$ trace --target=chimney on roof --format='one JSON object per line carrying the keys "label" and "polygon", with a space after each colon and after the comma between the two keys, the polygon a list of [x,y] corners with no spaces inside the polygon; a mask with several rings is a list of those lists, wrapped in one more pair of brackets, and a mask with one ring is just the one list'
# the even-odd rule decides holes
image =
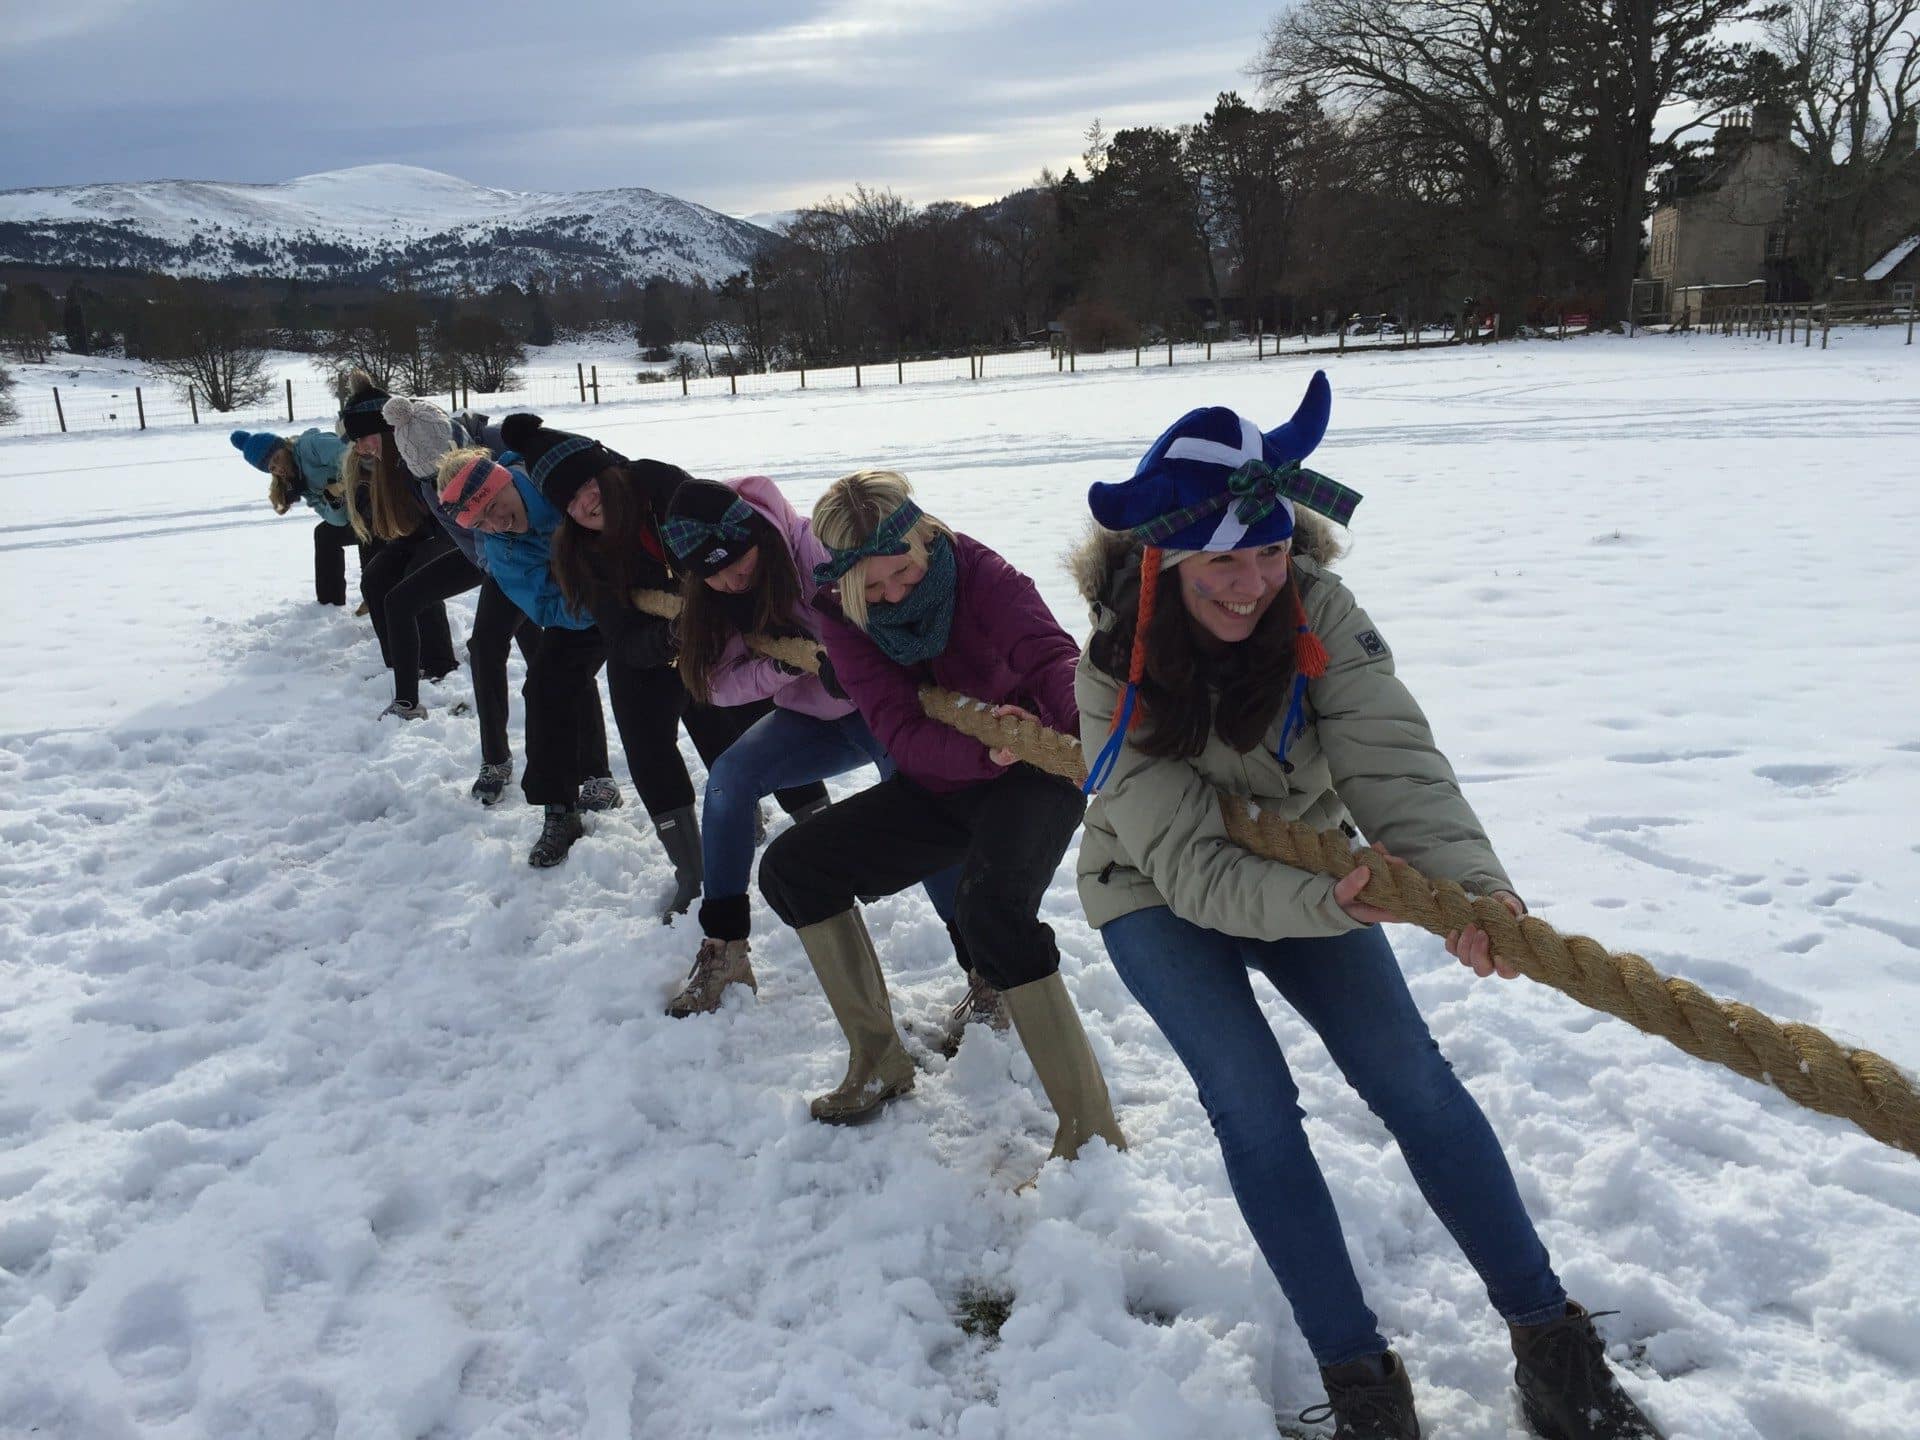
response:
{"label": "chimney on roof", "polygon": [[1752,136],[1749,118],[1745,112],[1734,111],[1730,113],[1720,121],[1713,138],[1713,149],[1716,156],[1726,155],[1747,143]]}

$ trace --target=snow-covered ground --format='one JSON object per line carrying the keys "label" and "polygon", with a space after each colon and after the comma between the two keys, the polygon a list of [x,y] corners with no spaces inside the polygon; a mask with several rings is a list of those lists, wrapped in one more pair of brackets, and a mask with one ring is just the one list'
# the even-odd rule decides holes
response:
{"label": "snow-covered ground", "polygon": [[[697,937],[646,918],[668,868],[631,796],[551,874],[524,865],[535,820],[518,801],[486,813],[465,796],[478,757],[461,676],[427,691],[424,724],[376,723],[387,690],[367,623],[311,604],[309,524],[275,517],[218,428],[0,443],[0,630],[10,673],[0,700],[0,1435],[316,1440],[326,1437],[1262,1437],[1320,1395],[1311,1361],[1228,1193],[1217,1149],[1185,1073],[1112,971],[1062,869],[1045,906],[1133,1147],[1050,1170],[1029,1197],[1010,1187],[1044,1152],[1052,1122],[1018,1044],[975,1032],[951,1062],[929,1053],[914,1097],[862,1131],[813,1125],[804,1098],[838,1078],[842,1042],[796,942],[756,909],[759,991],[692,1022],[661,1015]],[[1533,908],[1723,993],[1920,1064],[1920,355],[1892,335],[1824,354],[1717,337],[1596,340],[1354,360],[1334,368],[1335,426],[1315,463],[1367,494],[1343,571],[1386,635]],[[1920,1437],[1920,1163],[1527,982],[1474,981],[1422,933],[1394,938],[1440,1041],[1495,1123],[1572,1293],[1599,1309],[1631,1388],[1677,1440]],[[1091,480],[1126,474],[1146,442],[1186,406],[1220,401],[1277,424],[1309,373],[1298,360],[561,411],[548,418],[711,475],[769,471],[804,505],[834,475],[878,462],[910,473],[929,508],[1027,567],[1070,629],[1084,621],[1061,564]],[[1269,1010],[1294,1065],[1364,1284],[1412,1369],[1429,1433],[1468,1440],[1520,1435],[1502,1328],[1384,1133],[1278,1001]],[[958,991],[944,932],[917,893],[869,910],[903,1020],[930,1020]]]}

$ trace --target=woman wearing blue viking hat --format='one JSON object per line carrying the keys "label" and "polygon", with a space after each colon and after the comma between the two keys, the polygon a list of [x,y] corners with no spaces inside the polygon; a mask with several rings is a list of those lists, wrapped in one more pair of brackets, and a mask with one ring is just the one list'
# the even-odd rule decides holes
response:
{"label": "woman wearing blue viking hat", "polygon": [[[1418,1440],[1412,1385],[1361,1294],[1329,1191],[1307,1142],[1298,1090],[1249,980],[1258,970],[1321,1036],[1337,1066],[1392,1133],[1422,1192],[1474,1266],[1511,1331],[1522,1410],[1537,1433],[1560,1440],[1658,1440],[1658,1432],[1610,1374],[1590,1313],[1566,1298],[1489,1123],[1435,1046],[1379,925],[1396,917],[1359,901],[1365,867],[1338,883],[1243,850],[1227,836],[1219,791],[1318,828],[1358,828],[1396,857],[1525,911],[1374,624],[1326,564],[1338,551],[1316,513],[1344,526],[1361,497],[1301,465],[1326,432],[1331,388],[1318,373],[1293,420],[1269,433],[1222,406],[1190,411],[1152,444],[1130,481],[1093,485],[1088,501],[1099,527],[1075,562],[1096,626],[1075,673],[1082,735],[1098,797],[1089,808],[1077,868],[1082,902],[1121,976],[1187,1066],[1220,1143],[1232,1191],[1320,1366],[1340,1440]],[[1486,935],[1472,927],[1449,938],[1446,948],[1479,975],[1513,973],[1491,959]]]}

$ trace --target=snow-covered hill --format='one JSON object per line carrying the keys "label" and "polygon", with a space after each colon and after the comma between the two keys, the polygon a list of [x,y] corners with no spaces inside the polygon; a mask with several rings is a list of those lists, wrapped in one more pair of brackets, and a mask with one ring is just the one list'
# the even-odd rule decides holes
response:
{"label": "snow-covered hill", "polygon": [[622,279],[718,280],[744,267],[771,237],[768,231],[701,206],[640,187],[554,195],[493,189],[419,167],[381,164],[315,174],[272,185],[169,181],[0,191],[0,261],[51,266],[128,267],[207,277],[262,274],[378,282],[403,269],[421,286],[523,282],[534,272]]}

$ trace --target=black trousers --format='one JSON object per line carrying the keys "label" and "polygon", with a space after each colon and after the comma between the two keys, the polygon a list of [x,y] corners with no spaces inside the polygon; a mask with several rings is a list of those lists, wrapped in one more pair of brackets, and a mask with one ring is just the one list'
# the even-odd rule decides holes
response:
{"label": "black trousers", "polygon": [[510,600],[489,575],[483,579],[477,600],[473,628],[469,637],[468,661],[481,737],[482,761],[488,765],[509,762],[513,756],[508,733],[508,707],[507,663],[511,646],[517,642],[524,659],[530,666],[543,632]]}
{"label": "black trousers", "polygon": [[949,794],[936,794],[897,774],[777,837],[762,856],[759,878],[764,897],[786,923],[800,929],[851,909],[857,896],[893,895],[956,863],[961,870],[953,924],[971,966],[999,989],[1007,989],[1045,978],[1058,970],[1058,951],[1051,928],[1038,919],[1038,908],[1080,823],[1087,802],[1074,784],[1021,764],[995,779]]}
{"label": "black trousers", "polygon": [[421,672],[438,681],[457,667],[443,601],[479,586],[485,575],[448,540],[433,555],[409,566],[402,579],[389,590],[385,603],[390,661],[395,681],[395,699],[417,703]]}
{"label": "black trousers", "polygon": [[602,706],[596,677],[605,659],[604,643],[597,629],[578,630],[554,625],[541,630],[530,657],[523,689],[526,760],[521,779],[522,791],[530,805],[576,805],[583,779],[610,773]]}
{"label": "black trousers", "polygon": [[[336,525],[321,519],[314,528],[314,577],[316,601],[324,605],[345,606],[346,590],[344,550],[348,547],[357,545],[357,538],[349,525]],[[362,547],[362,565],[364,570],[365,552]]]}
{"label": "black trousers", "polygon": [[[387,605],[392,593],[408,575],[448,552],[459,555],[452,542],[436,526],[432,532],[378,544],[363,566],[361,577],[362,594],[379,641],[383,664],[395,669],[394,632]],[[409,668],[416,675],[422,663],[439,675],[455,669],[451,636],[443,604],[435,601],[409,611],[405,645],[414,662]]]}
{"label": "black trousers", "polygon": [[[669,666],[638,668],[613,663],[608,666],[608,686],[616,723],[634,782],[647,813],[656,818],[694,805],[694,789],[678,744],[678,732],[683,724],[704,764],[710,767],[739,736],[772,707],[765,701],[738,707],[719,708],[691,702],[676,668]],[[789,815],[826,796],[825,786],[817,783],[776,791],[775,799]]]}

